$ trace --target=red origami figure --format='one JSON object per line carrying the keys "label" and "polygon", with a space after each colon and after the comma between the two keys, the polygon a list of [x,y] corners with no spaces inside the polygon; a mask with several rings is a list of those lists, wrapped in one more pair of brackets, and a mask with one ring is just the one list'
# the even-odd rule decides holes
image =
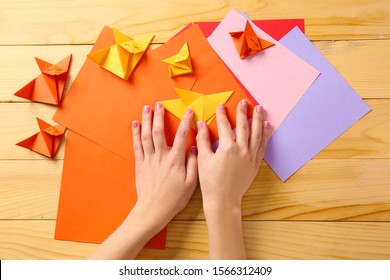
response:
{"label": "red origami figure", "polygon": [[257,37],[257,36],[248,20],[245,27],[245,31],[237,32],[229,32],[233,40],[237,50],[241,58],[244,58],[257,53],[261,51],[274,45],[274,43],[268,41]]}
{"label": "red origami figure", "polygon": [[53,159],[58,149],[65,132],[66,128],[60,125],[53,126],[45,122],[38,118],[37,119],[40,131],[32,136],[16,144],[17,145],[36,152]]}
{"label": "red origami figure", "polygon": [[70,55],[58,63],[54,65],[47,62],[41,59],[35,58],[38,65],[42,74],[37,77],[13,95],[20,97],[33,101],[50,104],[57,105],[61,103],[62,97],[64,90],[70,66],[72,55]]}

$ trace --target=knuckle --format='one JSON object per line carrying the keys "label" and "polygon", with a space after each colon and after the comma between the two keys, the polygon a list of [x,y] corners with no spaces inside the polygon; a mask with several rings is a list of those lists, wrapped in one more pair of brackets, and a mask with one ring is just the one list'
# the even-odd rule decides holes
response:
{"label": "knuckle", "polygon": [[143,133],[141,137],[141,138],[143,142],[150,141],[151,140],[151,136],[150,133]]}
{"label": "knuckle", "polygon": [[163,134],[163,130],[162,127],[158,126],[154,126],[152,131],[153,135],[157,136],[161,136]]}
{"label": "knuckle", "polygon": [[183,128],[179,128],[177,132],[177,134],[178,136],[183,138],[187,137],[188,133],[188,130]]}

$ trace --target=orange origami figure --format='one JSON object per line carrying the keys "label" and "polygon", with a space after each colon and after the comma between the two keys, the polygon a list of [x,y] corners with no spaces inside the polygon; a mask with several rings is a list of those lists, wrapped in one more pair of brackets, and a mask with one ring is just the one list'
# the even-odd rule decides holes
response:
{"label": "orange origami figure", "polygon": [[38,118],[37,119],[38,124],[41,131],[32,136],[16,144],[17,145],[36,152],[53,159],[58,149],[65,132],[66,128],[60,125],[53,126],[45,122]]}
{"label": "orange origami figure", "polygon": [[58,63],[54,65],[47,62],[38,58],[35,58],[38,65],[42,74],[37,77],[13,95],[20,97],[33,101],[50,104],[57,105],[61,103],[62,97],[70,66],[72,55],[70,55]]}
{"label": "orange origami figure", "polygon": [[229,32],[233,40],[237,50],[240,56],[240,58],[244,58],[257,53],[261,51],[274,45],[274,43],[268,41],[257,37],[257,36],[248,20],[245,27],[245,31],[237,32]]}
{"label": "orange origami figure", "polygon": [[191,73],[193,73],[191,59],[188,46],[188,45],[187,41],[182,47],[180,51],[177,54],[163,60],[161,60],[169,65],[169,72],[172,78],[173,77],[174,77]]}

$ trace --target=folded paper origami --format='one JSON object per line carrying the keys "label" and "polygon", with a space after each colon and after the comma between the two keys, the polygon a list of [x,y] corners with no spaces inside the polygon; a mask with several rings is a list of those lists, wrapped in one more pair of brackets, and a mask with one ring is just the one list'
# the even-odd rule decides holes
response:
{"label": "folded paper origami", "polygon": [[148,46],[153,39],[154,35],[148,36],[134,40],[121,33],[118,29],[113,28],[115,43],[114,45],[97,50],[88,54],[88,58],[104,68],[123,79],[127,80],[128,79],[145,52]]}
{"label": "folded paper origami", "polygon": [[259,38],[256,34],[249,22],[250,21],[246,21],[245,30],[238,32],[229,32],[232,38],[238,52],[241,58],[244,58],[257,53],[265,49],[275,45],[275,44],[264,39]]}
{"label": "folded paper origami", "polygon": [[191,91],[177,88],[174,89],[180,98],[176,99],[163,101],[161,102],[167,110],[177,117],[177,118],[181,119],[187,109],[188,108],[192,108],[194,112],[194,120],[193,127],[196,128],[195,123],[200,120],[210,124],[214,118],[216,113],[216,108],[218,104],[222,103],[226,103],[234,91],[229,91],[220,93],[210,94],[206,95]]}
{"label": "folded paper origami", "polygon": [[38,65],[42,74],[37,77],[13,95],[20,97],[33,101],[56,105],[61,104],[62,97],[70,66],[72,55],[70,55],[58,63],[54,65],[38,58],[35,58]]}
{"label": "folded paper origami", "polygon": [[36,152],[51,158],[55,158],[54,157],[58,149],[65,132],[66,128],[60,125],[53,126],[49,124],[38,118],[37,119],[38,124],[41,131],[32,136],[16,144],[17,145]]}
{"label": "folded paper origami", "polygon": [[187,74],[192,73],[192,66],[191,59],[188,46],[188,43],[186,42],[178,53],[162,61],[168,64],[169,64],[169,70],[171,77],[174,77]]}

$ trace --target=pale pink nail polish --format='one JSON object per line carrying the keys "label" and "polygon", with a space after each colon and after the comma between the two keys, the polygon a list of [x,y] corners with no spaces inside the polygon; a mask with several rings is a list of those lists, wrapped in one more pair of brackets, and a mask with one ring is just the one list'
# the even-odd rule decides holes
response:
{"label": "pale pink nail polish", "polygon": [[143,112],[145,113],[149,113],[151,109],[149,109],[151,108],[147,105],[143,107]]}
{"label": "pale pink nail polish", "polygon": [[265,128],[269,128],[270,127],[270,123],[268,121],[264,121],[264,126]]}
{"label": "pale pink nail polish", "polygon": [[202,121],[198,121],[196,124],[198,129],[200,129],[204,126],[204,122]]}
{"label": "pale pink nail polish", "polygon": [[243,99],[241,102],[241,106],[245,108],[245,110],[248,106],[248,103],[246,99]]}
{"label": "pale pink nail polish", "polygon": [[262,111],[262,106],[261,105],[257,105],[256,107],[256,111],[259,113],[263,112]]}
{"label": "pale pink nail polish", "polygon": [[225,109],[224,103],[220,102],[222,103],[219,103],[218,107],[223,110]]}
{"label": "pale pink nail polish", "polygon": [[132,127],[134,128],[138,128],[139,124],[138,121],[132,121]]}
{"label": "pale pink nail polish", "polygon": [[193,111],[193,109],[191,108],[187,108],[186,113],[187,114],[191,114]]}
{"label": "pale pink nail polish", "polygon": [[161,109],[162,108],[162,104],[159,102],[157,102],[156,105],[156,109]]}

